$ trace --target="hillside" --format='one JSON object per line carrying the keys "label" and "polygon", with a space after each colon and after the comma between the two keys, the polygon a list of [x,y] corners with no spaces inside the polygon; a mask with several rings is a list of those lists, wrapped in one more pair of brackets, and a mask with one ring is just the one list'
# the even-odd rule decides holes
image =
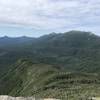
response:
{"label": "hillside", "polygon": [[14,65],[13,69],[9,70],[7,74],[2,77],[2,79],[0,79],[0,94],[3,95],[21,96],[33,96],[39,98],[55,98],[64,99],[66,100],[68,97],[68,100],[73,100],[81,98],[87,98],[91,96],[99,96],[100,92],[98,87],[100,86],[100,81],[99,76],[95,74],[77,73],[72,73],[62,69],[60,67],[44,64],[36,64],[29,60],[23,59],[24,60],[20,60]]}
{"label": "hillside", "polygon": [[[5,41],[5,43],[1,45],[4,45],[0,47],[0,70],[4,71],[7,69],[7,65],[8,67],[13,63],[15,63],[18,59],[23,58],[30,58],[34,60],[34,62],[43,63],[60,66],[66,67],[65,68],[70,71],[94,72],[99,73],[100,71],[100,67],[99,69],[100,63],[99,61],[100,57],[100,37],[93,34],[89,32],[74,31],[70,31],[62,34],[60,33],[58,34],[54,33],[37,38],[26,38],[28,37],[12,38],[6,37],[0,38],[0,41]],[[5,44],[6,42],[8,44]],[[8,41],[9,39],[9,43]],[[91,70],[90,68],[91,66]]]}
{"label": "hillside", "polygon": [[55,34],[57,33],[54,33],[36,38],[23,37],[15,38],[4,37],[0,38],[0,43],[1,41],[0,48],[0,95],[22,96],[32,96],[42,98],[49,98],[47,97],[53,98],[73,100],[80,100],[81,98],[85,99],[92,96],[94,97],[95,96],[99,97],[100,95],[100,63],[100,37],[93,34],[89,32],[75,31],[70,31],[70,32]]}

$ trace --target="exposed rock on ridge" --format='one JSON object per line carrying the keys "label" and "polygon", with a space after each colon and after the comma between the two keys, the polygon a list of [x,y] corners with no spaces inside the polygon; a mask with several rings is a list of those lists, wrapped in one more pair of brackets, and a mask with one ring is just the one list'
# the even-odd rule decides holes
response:
{"label": "exposed rock on ridge", "polygon": [[16,97],[6,96],[8,95],[4,96],[6,95],[1,95],[0,98],[0,100],[60,100],[58,99],[49,98],[45,99],[37,99],[33,97]]}

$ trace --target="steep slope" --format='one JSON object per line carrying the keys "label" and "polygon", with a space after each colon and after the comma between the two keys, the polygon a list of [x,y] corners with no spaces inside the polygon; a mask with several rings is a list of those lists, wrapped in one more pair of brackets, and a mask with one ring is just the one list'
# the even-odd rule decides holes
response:
{"label": "steep slope", "polygon": [[72,71],[96,73],[99,73],[100,71],[100,60],[99,62],[100,56],[100,37],[93,34],[89,32],[75,31],[70,31],[70,32],[55,34],[57,33],[54,33],[37,38],[19,37],[21,38],[12,38],[6,37],[0,38],[0,73],[0,77],[2,73],[7,71],[13,63],[15,63],[18,59],[23,58],[30,58],[34,60],[34,62],[41,63],[43,63],[53,65],[62,66],[66,68],[67,70]]}
{"label": "steep slope", "polygon": [[[100,37],[97,36],[89,32],[72,31],[61,34],[52,34],[45,36],[39,38],[37,43],[35,43],[35,45],[32,51],[36,53],[38,58],[39,59],[45,63],[47,63],[59,65],[63,66],[70,70],[86,72],[100,72],[100,67],[99,69],[100,63],[99,64],[100,54]],[[91,70],[90,68],[91,66]]]}
{"label": "steep slope", "polygon": [[8,70],[10,68],[11,64],[12,64],[18,60],[20,58],[27,58],[31,56],[32,54],[30,51],[30,46],[31,48],[32,44],[35,40],[35,38],[28,37],[22,36],[24,37],[13,37],[15,38],[4,36],[6,37],[0,37],[0,73],[1,71],[0,75],[1,77],[2,73],[6,72],[6,70]]}
{"label": "steep slope", "polygon": [[90,96],[100,96],[99,94],[100,94],[99,88],[100,84],[99,76],[96,74],[79,73],[75,73],[67,72],[66,70],[56,66],[44,64],[38,64],[34,63],[30,60],[22,59],[24,60],[20,60],[14,65],[13,65],[12,69],[9,70],[7,74],[2,76],[2,79],[0,79],[0,94],[3,95],[21,96],[32,96],[40,98],[46,98],[50,97],[51,98],[68,99],[73,100],[77,100],[80,98],[87,98]]}

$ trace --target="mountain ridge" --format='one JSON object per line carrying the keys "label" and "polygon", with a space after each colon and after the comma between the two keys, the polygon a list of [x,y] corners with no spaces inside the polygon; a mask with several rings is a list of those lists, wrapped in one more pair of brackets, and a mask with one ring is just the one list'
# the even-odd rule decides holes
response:
{"label": "mountain ridge", "polygon": [[[24,40],[22,39],[17,39],[16,41],[16,37],[13,41],[11,39],[10,44],[8,41],[4,42],[2,40],[3,44],[0,44],[1,45],[0,48],[0,54],[2,55],[0,58],[0,63],[2,64],[3,62],[7,64],[14,62],[21,58],[30,58],[37,62],[39,61],[42,63],[52,64],[56,64],[58,65],[67,67],[67,69],[74,69],[71,67],[76,66],[76,68],[73,68],[79,71],[80,69],[84,69],[81,71],[84,71],[89,70],[84,67],[85,65],[86,67],[88,62],[89,66],[93,66],[92,68],[93,68],[90,72],[94,71],[94,66],[95,64],[99,69],[99,58],[100,52],[99,54],[100,44],[100,37],[93,34],[94,33],[89,32],[73,31],[69,31],[71,32],[66,32],[63,34],[59,33],[59,34],[54,33],[52,34],[40,37],[34,40],[33,38],[29,39],[24,38]],[[81,68],[77,68],[77,66],[84,66]],[[82,63],[86,61],[86,65],[83,64],[85,63]],[[76,64],[79,62],[79,65]],[[93,60],[95,61],[93,64]],[[72,61],[72,65],[71,63]]]}
{"label": "mountain ridge", "polygon": [[[26,96],[31,96],[39,98],[58,98],[63,100],[68,98],[69,99],[74,100],[80,98],[87,98],[92,95],[99,96],[99,88],[95,88],[98,87],[99,87],[100,83],[99,75],[93,74],[74,72],[70,72],[66,70],[64,70],[60,67],[51,65],[43,64],[37,64],[29,60],[25,60],[20,60],[14,65],[13,66],[0,80],[0,94],[3,95],[19,96],[28,97]],[[92,93],[91,94],[91,89],[93,89]],[[81,97],[82,94],[85,97]],[[89,92],[86,92],[87,91]]]}
{"label": "mountain ridge", "polygon": [[52,33],[54,34],[47,35],[34,39],[26,39],[26,36],[23,41],[23,39],[17,39],[17,43],[16,41],[16,37],[12,42],[10,39],[10,42],[6,41],[7,44],[1,44],[4,46],[0,46],[0,93],[1,95],[22,96],[34,96],[42,98],[58,98],[64,100],[68,99],[71,100],[78,100],[82,99],[85,100],[90,96],[94,97],[95,96],[99,97],[100,78],[99,79],[100,73],[100,37],[93,34],[94,33],[88,32],[75,31],[71,31],[69,32],[65,32],[64,34],[58,33],[60,34]]}

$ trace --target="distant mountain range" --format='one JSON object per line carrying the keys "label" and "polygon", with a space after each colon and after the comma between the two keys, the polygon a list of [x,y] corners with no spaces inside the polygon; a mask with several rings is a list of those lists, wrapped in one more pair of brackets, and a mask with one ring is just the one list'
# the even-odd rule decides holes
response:
{"label": "distant mountain range", "polygon": [[43,97],[43,98],[47,97],[51,97],[58,98],[66,100],[64,99],[70,98],[67,100],[79,100],[82,98],[87,98],[90,96],[100,96],[99,88],[100,86],[100,80],[99,76],[100,72],[100,37],[95,35],[94,34],[90,32],[76,31],[70,31],[70,32],[55,34],[57,33],[54,33],[47,35],[42,36],[38,38],[22,37],[17,38],[3,37],[0,38],[0,90],[0,94],[4,95],[21,96],[32,96]]}
{"label": "distant mountain range", "polygon": [[9,46],[14,45],[12,46],[16,45],[20,45],[21,44],[22,46],[23,42],[25,45],[25,43],[33,41],[35,38],[28,37],[24,37],[26,36],[12,38],[7,36],[3,36],[5,37],[0,37],[0,47],[5,46]]}

